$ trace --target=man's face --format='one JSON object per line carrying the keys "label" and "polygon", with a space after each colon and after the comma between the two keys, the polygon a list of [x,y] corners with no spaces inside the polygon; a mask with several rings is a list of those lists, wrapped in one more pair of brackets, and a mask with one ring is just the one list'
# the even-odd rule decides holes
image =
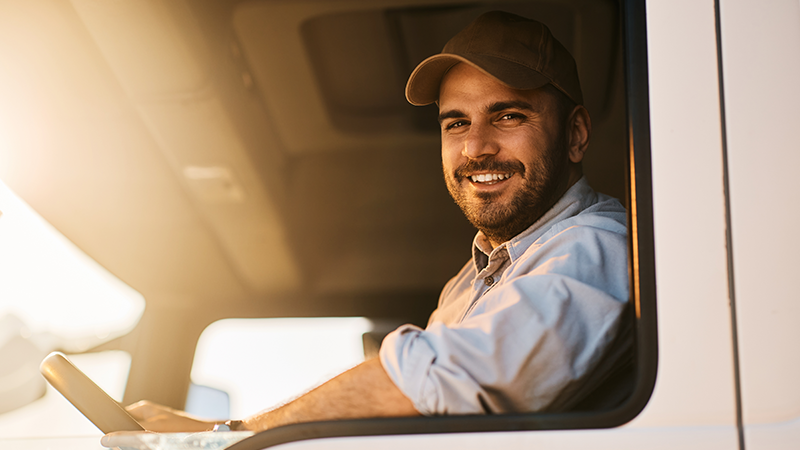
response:
{"label": "man's face", "polygon": [[565,131],[557,116],[557,103],[553,95],[542,89],[527,91],[514,90],[503,85],[467,64],[455,65],[445,76],[440,87],[439,101],[444,175],[449,192],[473,225],[485,234],[494,247],[524,231],[555,203],[569,186],[569,158]]}

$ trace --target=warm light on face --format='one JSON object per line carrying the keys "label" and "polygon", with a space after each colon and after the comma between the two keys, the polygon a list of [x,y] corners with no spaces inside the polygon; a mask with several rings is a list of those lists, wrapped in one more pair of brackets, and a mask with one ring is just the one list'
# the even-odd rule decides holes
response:
{"label": "warm light on face", "polygon": [[570,176],[568,145],[563,124],[559,122],[556,97],[543,88],[523,91],[510,88],[472,66],[462,63],[453,67],[444,77],[440,89],[439,103],[444,177],[450,194],[472,224],[484,233],[495,246],[512,238],[530,226],[551,207],[570,185]]}
{"label": "warm light on face", "polygon": [[[0,219],[0,258],[0,318],[12,313],[24,322],[33,341],[41,347],[57,347],[67,351],[80,352],[128,332],[138,321],[144,311],[144,300],[141,295],[119,280],[90,258],[45,221],[12,192],[6,185],[0,182],[0,210],[4,211]],[[41,348],[45,352],[51,348]]]}

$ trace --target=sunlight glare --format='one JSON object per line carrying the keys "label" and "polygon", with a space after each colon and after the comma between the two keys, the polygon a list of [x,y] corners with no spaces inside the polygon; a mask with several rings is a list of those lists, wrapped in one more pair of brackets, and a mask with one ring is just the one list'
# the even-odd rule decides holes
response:
{"label": "sunlight glare", "polygon": [[203,332],[198,343],[191,375],[193,382],[225,391],[230,395],[230,416],[236,418],[244,417],[288,400],[348,369],[364,360],[362,337],[364,333],[372,330],[372,324],[367,318],[283,318],[261,319],[226,319],[213,323]]}
{"label": "sunlight glare", "polygon": [[13,315],[21,319],[40,346],[57,347],[67,351],[80,352],[128,332],[138,321],[144,310],[144,299],[140,294],[115,277],[84,253],[42,218],[0,181],[0,249],[0,316]]}

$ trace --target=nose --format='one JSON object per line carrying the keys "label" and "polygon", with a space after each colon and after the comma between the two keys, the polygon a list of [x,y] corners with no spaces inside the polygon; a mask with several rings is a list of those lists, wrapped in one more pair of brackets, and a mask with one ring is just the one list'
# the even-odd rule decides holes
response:
{"label": "nose", "polygon": [[482,157],[495,154],[499,151],[499,147],[495,141],[492,126],[473,122],[470,126],[468,133],[465,138],[464,145],[461,154],[469,159],[479,159]]}

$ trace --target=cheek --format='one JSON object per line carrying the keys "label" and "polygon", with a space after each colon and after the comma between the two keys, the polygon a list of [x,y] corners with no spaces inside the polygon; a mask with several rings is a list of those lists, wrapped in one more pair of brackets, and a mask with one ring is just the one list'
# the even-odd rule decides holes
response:
{"label": "cheek", "polygon": [[503,159],[516,160],[526,165],[540,158],[542,151],[542,145],[538,140],[527,138],[521,138],[519,139],[509,140],[504,147],[506,151]]}
{"label": "cheek", "polygon": [[525,164],[539,161],[544,157],[547,152],[551,151],[554,146],[555,136],[549,134],[541,130],[537,130],[533,132],[520,133],[507,135],[504,144],[508,157],[516,159]]}
{"label": "cheek", "polygon": [[453,175],[457,167],[451,159],[447,158],[443,154],[442,161],[442,167],[445,178],[451,178]]}
{"label": "cheek", "polygon": [[441,154],[442,158],[442,163],[443,167],[447,170],[448,168],[453,169],[459,165],[462,161],[463,157],[460,146],[454,145],[443,140],[442,143],[442,150]]}

